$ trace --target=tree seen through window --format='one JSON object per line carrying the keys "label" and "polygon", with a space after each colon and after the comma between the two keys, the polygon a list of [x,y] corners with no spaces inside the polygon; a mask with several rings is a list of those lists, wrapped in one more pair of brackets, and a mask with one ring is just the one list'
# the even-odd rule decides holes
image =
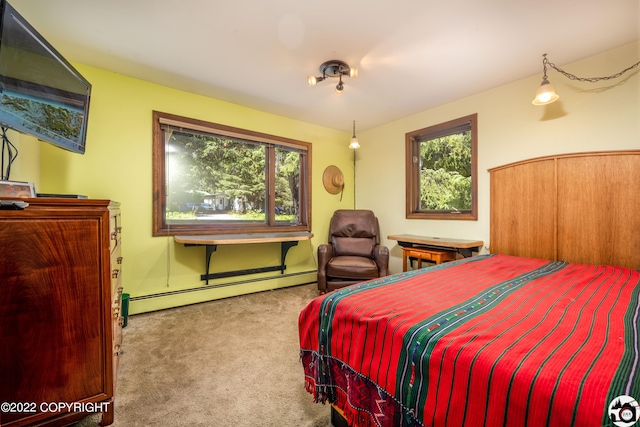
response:
{"label": "tree seen through window", "polygon": [[471,209],[471,134],[469,130],[465,132],[427,140],[420,143],[420,210],[448,210],[461,211]]}
{"label": "tree seen through window", "polygon": [[203,130],[202,122],[197,122],[193,128],[175,125],[176,120],[166,119],[167,123],[162,123],[163,113],[156,113],[159,117],[155,149],[157,168],[162,174],[158,173],[154,180],[162,179],[163,185],[153,182],[159,197],[154,202],[154,221],[157,235],[169,234],[188,231],[205,233],[266,231],[285,227],[291,231],[307,230],[308,226],[309,191],[308,172],[310,144],[248,132],[245,139],[240,130],[223,126]]}
{"label": "tree seen through window", "polygon": [[477,115],[473,114],[468,116],[435,125],[406,134],[406,217],[412,219],[450,219],[477,220],[477,162]]}

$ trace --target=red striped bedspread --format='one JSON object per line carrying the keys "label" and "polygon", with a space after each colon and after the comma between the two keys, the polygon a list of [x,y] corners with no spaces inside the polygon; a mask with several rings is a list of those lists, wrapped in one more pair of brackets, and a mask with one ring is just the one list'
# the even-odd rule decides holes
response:
{"label": "red striped bedspread", "polygon": [[628,426],[631,415],[640,418],[640,396],[640,275],[639,271],[616,267],[566,263],[499,255],[482,255],[424,269],[401,273],[347,287],[314,299],[299,315],[301,356],[307,390],[319,401],[333,403],[341,409],[352,426]]}

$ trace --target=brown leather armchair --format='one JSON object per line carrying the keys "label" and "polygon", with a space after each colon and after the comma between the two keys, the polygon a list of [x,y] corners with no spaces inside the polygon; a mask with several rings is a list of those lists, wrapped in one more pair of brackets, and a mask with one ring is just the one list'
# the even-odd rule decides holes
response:
{"label": "brown leather armchair", "polygon": [[369,210],[336,210],[330,222],[328,243],[319,245],[318,250],[318,272],[317,277],[318,289],[322,293],[367,280],[388,275],[389,249],[380,245],[379,223],[373,212]]}

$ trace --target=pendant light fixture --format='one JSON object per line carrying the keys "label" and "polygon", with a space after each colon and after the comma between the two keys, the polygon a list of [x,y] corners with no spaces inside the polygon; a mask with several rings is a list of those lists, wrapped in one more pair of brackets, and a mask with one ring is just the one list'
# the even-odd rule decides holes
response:
{"label": "pendant light fixture", "polygon": [[355,119],[353,122],[353,134],[349,146],[349,148],[353,150],[353,185],[354,197],[353,195],[354,201],[354,209],[356,209],[356,150],[360,148],[359,142],[355,132]]}
{"label": "pendant light fixture", "polygon": [[355,119],[353,122],[353,133],[349,147],[351,149],[355,150],[361,147],[355,133]]}
{"label": "pendant light fixture", "polygon": [[532,101],[533,105],[543,105],[551,103],[559,99],[559,95],[555,91],[553,85],[548,81],[547,74],[547,65],[548,61],[545,53],[543,56],[543,79],[541,84],[536,93],[534,100]]}
{"label": "pendant light fixture", "polygon": [[544,105],[549,104],[559,99],[559,96],[547,78],[547,66],[551,67],[566,77],[572,80],[583,81],[592,83],[604,80],[608,80],[618,78],[628,71],[636,68],[640,65],[640,61],[618,73],[605,77],[592,77],[588,78],[578,77],[563,70],[552,63],[547,58],[547,54],[543,54],[543,79],[541,85],[537,91],[536,96],[532,102],[535,105]]}

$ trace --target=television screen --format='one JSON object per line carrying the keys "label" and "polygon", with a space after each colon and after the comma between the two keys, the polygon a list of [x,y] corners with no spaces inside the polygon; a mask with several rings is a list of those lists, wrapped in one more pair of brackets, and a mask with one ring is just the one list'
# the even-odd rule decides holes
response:
{"label": "television screen", "polygon": [[5,0],[0,0],[0,125],[26,133],[65,149],[84,154],[91,84],[72,66]]}

